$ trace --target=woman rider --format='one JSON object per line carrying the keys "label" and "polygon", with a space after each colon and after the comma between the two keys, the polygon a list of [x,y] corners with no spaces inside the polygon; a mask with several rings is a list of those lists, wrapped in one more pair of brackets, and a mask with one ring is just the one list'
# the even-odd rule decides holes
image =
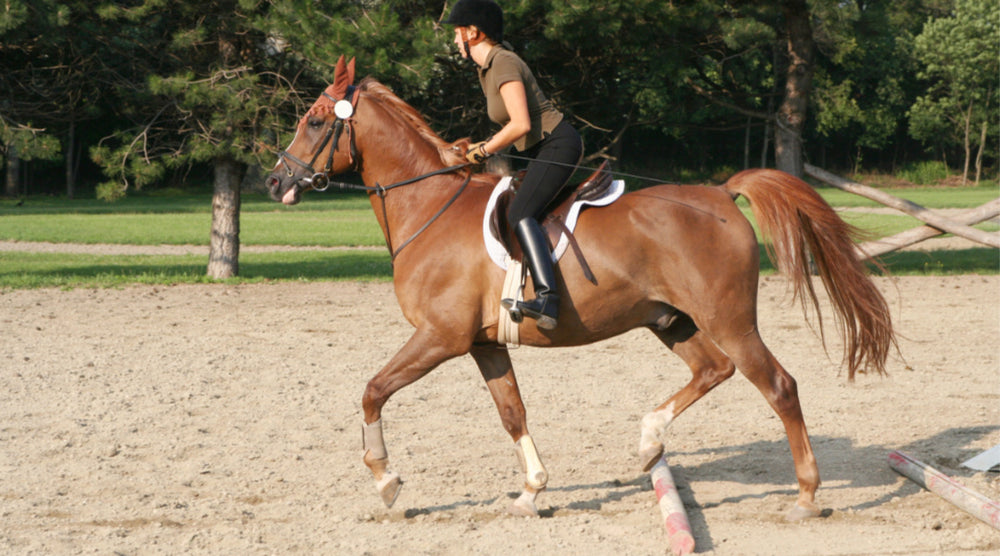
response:
{"label": "woman rider", "polygon": [[538,221],[542,213],[569,180],[581,158],[583,147],[579,134],[542,93],[531,71],[521,58],[503,45],[503,10],[492,0],[458,0],[446,23],[455,25],[455,42],[462,57],[473,60],[478,65],[478,76],[486,98],[489,119],[503,127],[489,139],[472,144],[465,156],[471,162],[480,163],[493,154],[511,146],[530,159],[522,182],[510,206],[508,218],[522,249],[533,280],[536,298],[529,301],[502,300],[502,304],[508,310],[536,319],[538,328],[553,329],[558,323],[559,297],[548,240]]}

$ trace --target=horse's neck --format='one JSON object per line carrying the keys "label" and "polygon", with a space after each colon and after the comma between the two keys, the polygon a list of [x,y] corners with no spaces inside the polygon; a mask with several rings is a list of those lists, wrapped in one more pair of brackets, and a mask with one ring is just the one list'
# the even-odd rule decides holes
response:
{"label": "horse's neck", "polygon": [[431,144],[413,129],[394,129],[390,126],[383,126],[362,143],[360,133],[358,139],[362,162],[361,176],[366,185],[373,188],[390,187],[387,191],[371,195],[372,206],[388,243],[395,247],[415,233],[422,226],[454,195],[463,182],[458,173],[428,176],[408,184],[392,187],[403,182],[409,181],[445,168],[436,146]]}
{"label": "horse's neck", "polygon": [[[370,117],[368,127],[358,133],[357,141],[362,160],[362,178],[369,187],[385,186],[409,180],[441,169],[445,167],[437,145],[432,143],[417,130],[392,114],[390,108],[379,105]],[[398,189],[410,189],[406,186]]]}

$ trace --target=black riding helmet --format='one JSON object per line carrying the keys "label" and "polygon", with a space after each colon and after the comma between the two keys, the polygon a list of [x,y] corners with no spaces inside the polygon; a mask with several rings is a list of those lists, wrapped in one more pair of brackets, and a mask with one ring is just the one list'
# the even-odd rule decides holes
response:
{"label": "black riding helmet", "polygon": [[460,26],[466,26],[473,25],[495,42],[499,43],[503,42],[503,12],[499,5],[492,0],[459,0],[454,6],[448,19],[445,23]]}

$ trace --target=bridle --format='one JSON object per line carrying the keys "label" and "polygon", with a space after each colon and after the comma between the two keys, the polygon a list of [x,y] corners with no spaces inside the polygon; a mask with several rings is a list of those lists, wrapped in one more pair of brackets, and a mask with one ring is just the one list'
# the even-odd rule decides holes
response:
{"label": "bridle", "polygon": [[[397,248],[393,249],[385,198],[387,191],[399,187],[412,184],[434,176],[450,173],[469,167],[472,163],[463,163],[443,168],[385,186],[377,183],[373,186],[360,185],[331,180],[334,153],[338,150],[340,138],[346,126],[350,142],[349,152],[350,170],[360,171],[360,158],[356,147],[353,118],[359,98],[360,90],[352,85],[347,88],[346,98],[338,100],[324,91],[322,95],[334,102],[335,121],[328,129],[309,164],[284,150],[279,154],[280,163],[285,165],[288,177],[295,175],[289,161],[303,168],[313,175],[304,177],[293,183],[292,187],[308,186],[317,191],[325,191],[333,185],[341,189],[359,190],[376,194],[380,199],[388,246],[393,263],[400,252],[423,232],[447,210],[463,192],[471,180],[472,170],[467,173],[461,186],[451,198],[420,228]],[[323,172],[316,171],[314,166],[319,156],[331,141],[332,143]]]}
{"label": "bridle", "polygon": [[[330,185],[329,177],[332,171],[334,155],[339,149],[339,141],[346,124],[347,131],[350,141],[349,153],[350,169],[356,170],[360,167],[353,128],[353,117],[359,97],[360,90],[353,86],[348,86],[345,99],[336,99],[325,91],[321,94],[334,103],[334,109],[335,121],[327,130],[311,161],[307,163],[284,150],[279,153],[279,161],[286,166],[287,177],[293,177],[294,171],[289,161],[307,170],[312,176],[301,178],[294,183],[292,187],[308,186],[317,191],[325,191]],[[314,165],[326,146],[333,140],[327,159],[323,172],[315,170]]]}

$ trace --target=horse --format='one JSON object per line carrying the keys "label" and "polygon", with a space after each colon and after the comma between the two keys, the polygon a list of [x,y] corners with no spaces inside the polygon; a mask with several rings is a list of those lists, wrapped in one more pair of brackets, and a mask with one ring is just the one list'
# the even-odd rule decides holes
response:
{"label": "horse", "polygon": [[[640,419],[639,464],[647,472],[663,456],[666,427],[697,400],[739,371],[758,389],[784,424],[798,484],[798,499],[785,518],[796,521],[821,514],[814,497],[821,480],[802,413],[796,383],[762,341],[756,320],[760,249],[752,226],[734,201],[741,195],[748,200],[770,256],[804,309],[820,309],[811,277],[812,265],[829,294],[851,381],[857,371],[885,373],[887,354],[896,341],[887,303],[854,253],[854,231],[806,182],[778,170],[754,169],[738,172],[720,186],[657,185],[628,192],[610,206],[585,210],[579,216],[575,236],[594,280],[587,279],[581,265],[567,258],[556,266],[561,305],[558,327],[544,331],[527,319],[520,326],[520,344],[535,347],[579,346],[645,327],[689,366],[692,376],[685,386]],[[508,510],[514,514],[537,515],[536,495],[547,487],[548,475],[528,430],[524,408],[507,348],[497,342],[503,270],[488,258],[480,231],[485,205],[500,176],[476,172],[463,159],[469,139],[448,143],[432,130],[420,113],[370,76],[354,85],[355,62],[339,59],[332,83],[299,121],[295,136],[265,181],[273,200],[297,204],[305,191],[330,187],[330,177],[347,172],[359,173],[392,257],[394,289],[403,314],[416,331],[367,384],[362,395],[364,459],[386,507],[394,505],[403,481],[391,468],[383,433],[383,408],[393,394],[421,378],[446,361],[469,353],[478,367],[514,446],[525,480],[524,489]]]}

